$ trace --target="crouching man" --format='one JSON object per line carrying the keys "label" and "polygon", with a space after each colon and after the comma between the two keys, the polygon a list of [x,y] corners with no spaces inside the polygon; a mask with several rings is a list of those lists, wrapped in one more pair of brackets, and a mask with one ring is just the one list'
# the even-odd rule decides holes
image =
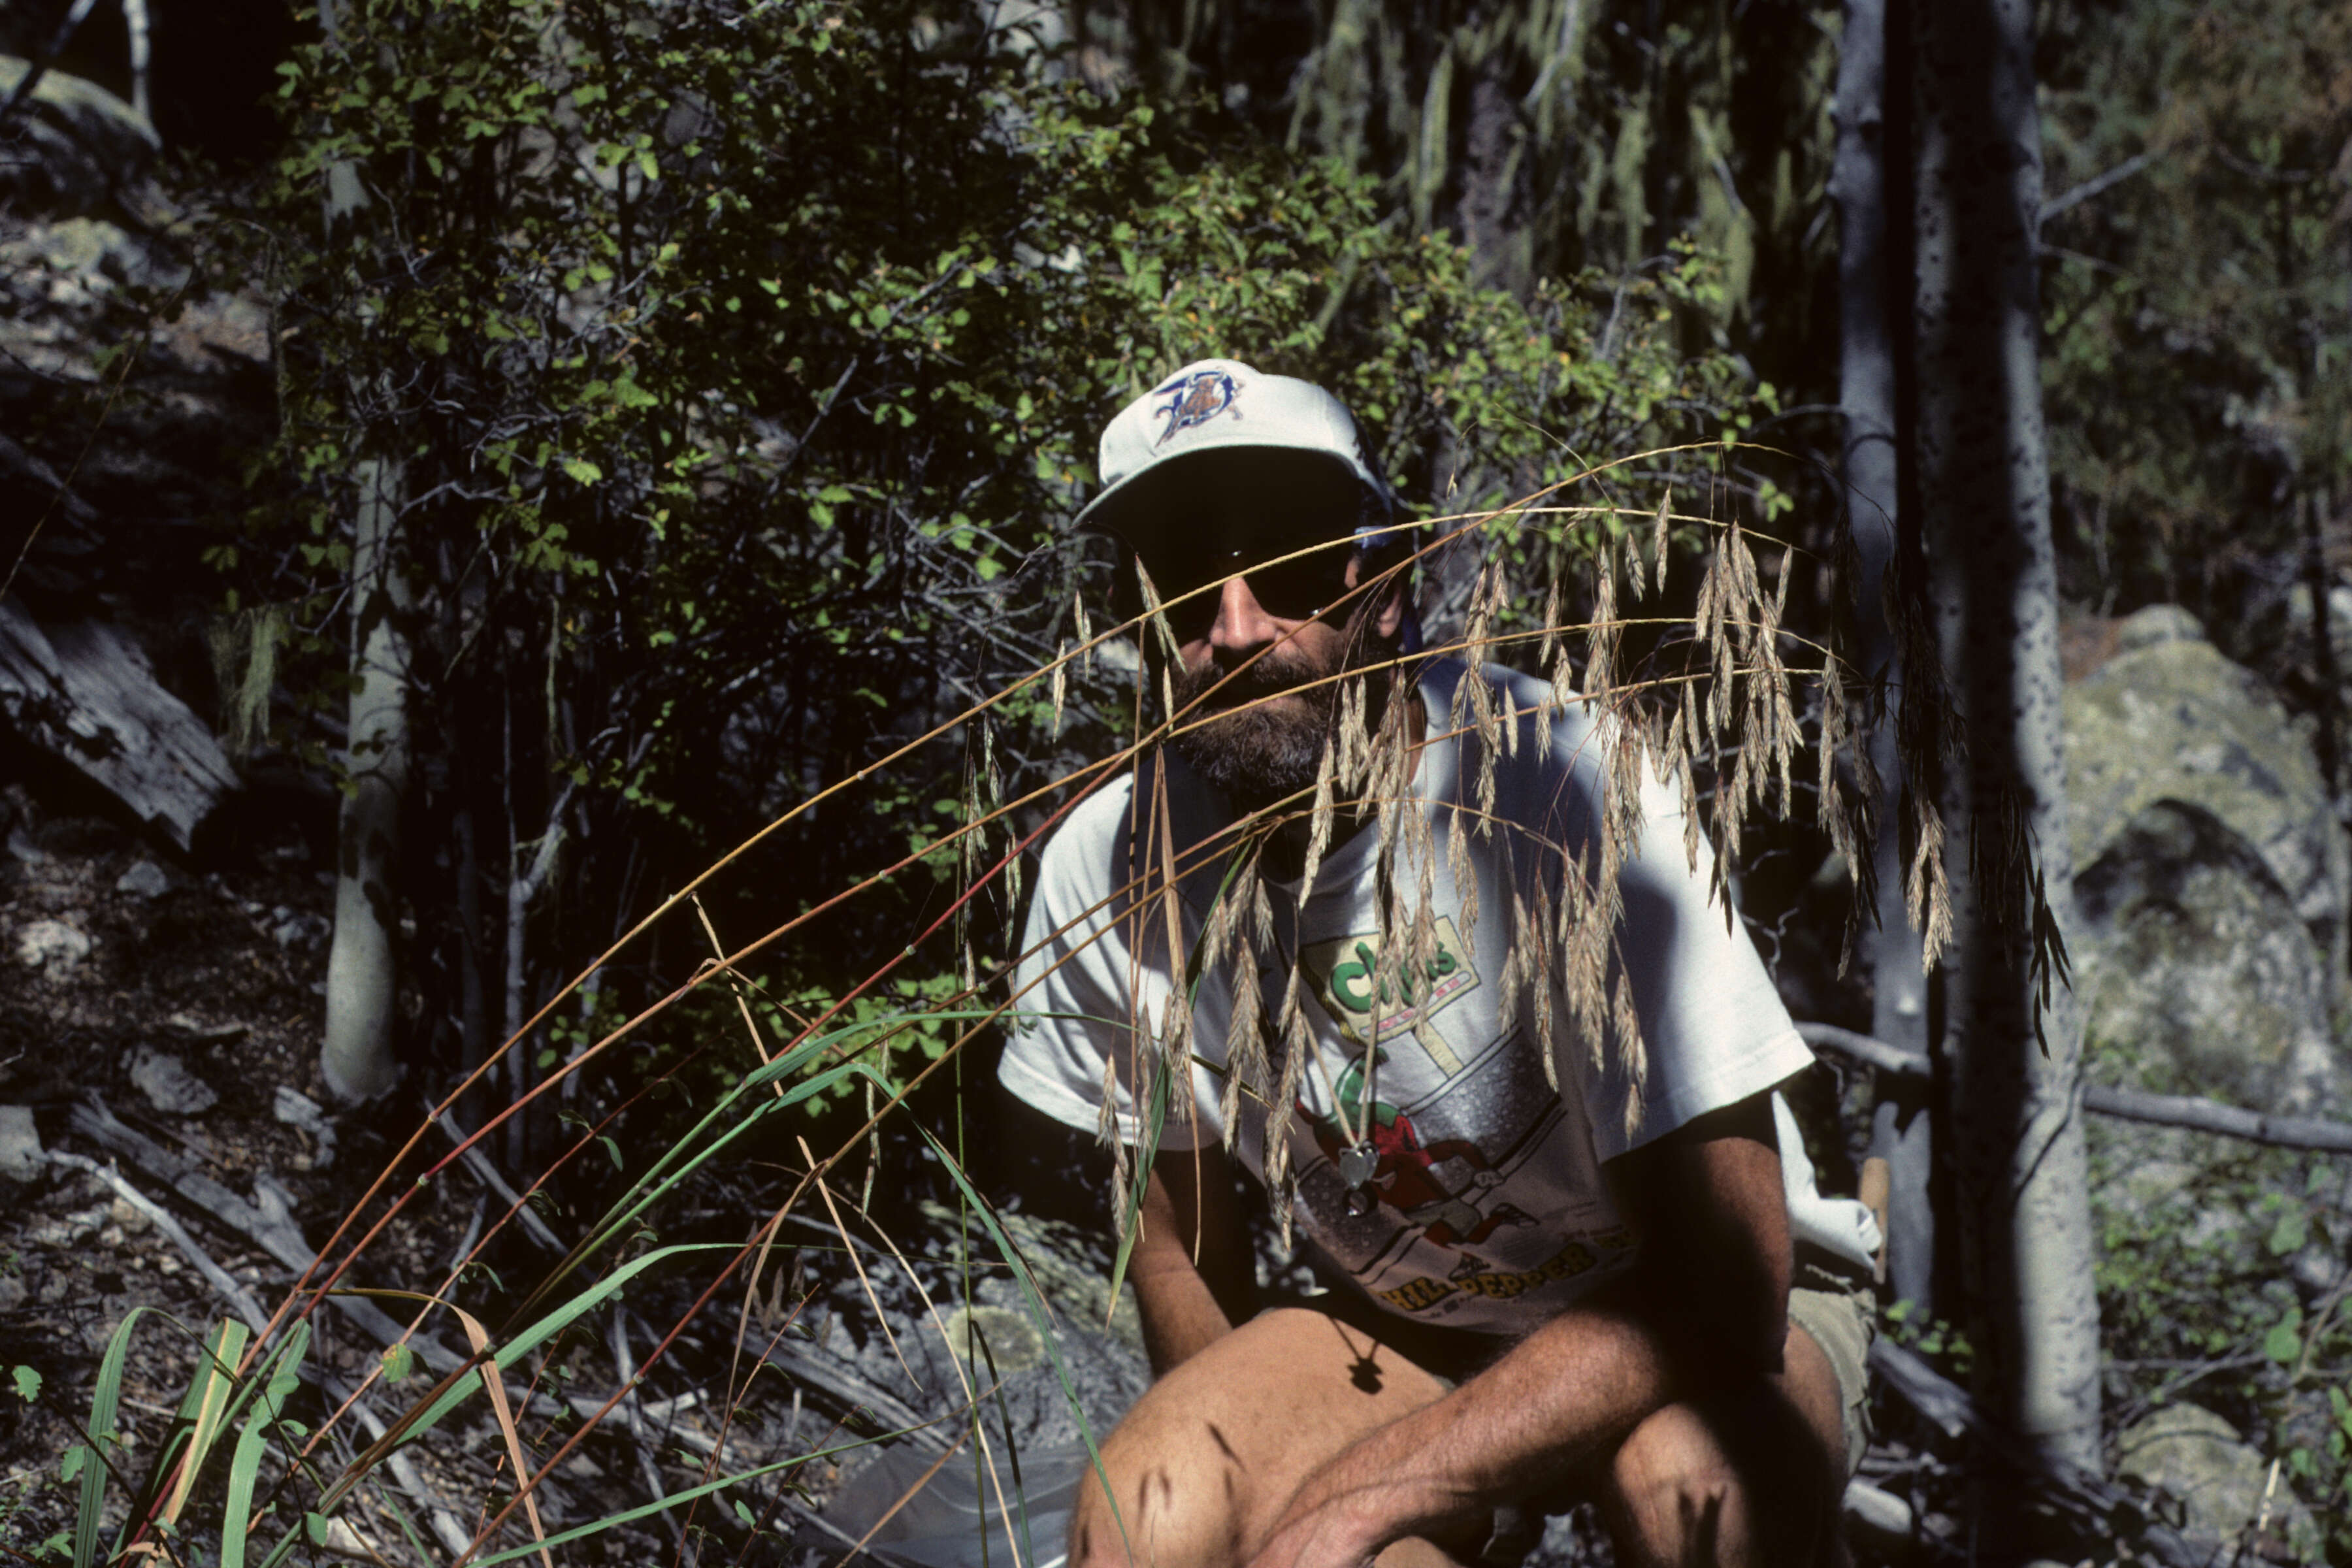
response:
{"label": "crouching man", "polygon": [[[1109,1489],[1089,1478],[1074,1515],[1071,1568],[1411,1568],[1508,1558],[1580,1496],[1596,1501],[1624,1565],[1842,1562],[1836,1504],[1863,1442],[1867,1307],[1841,1279],[1865,1277],[1876,1234],[1861,1205],[1822,1200],[1774,1088],[1811,1061],[1745,932],[1710,893],[1710,859],[1685,854],[1680,796],[1644,773],[1631,841],[1602,856],[1609,721],[1523,675],[1417,653],[1404,546],[1350,415],[1319,387],[1212,360],[1178,371],[1112,419],[1101,440],[1102,489],[1079,523],[1114,535],[1168,616],[1174,740],[1081,803],[1044,852],[1003,1081],[1047,1115],[1151,1152],[1131,1270],[1156,1382],[1101,1447]],[[1572,942],[1570,881],[1622,857],[1602,994],[1629,997],[1639,1037],[1594,1023],[1569,955],[1526,946]],[[1327,1288],[1280,1305],[1260,1301],[1235,1165],[1280,1198]],[[1313,809],[1328,745],[1365,802]],[[1189,1035],[1175,1036],[1168,1010],[1190,994]]]}

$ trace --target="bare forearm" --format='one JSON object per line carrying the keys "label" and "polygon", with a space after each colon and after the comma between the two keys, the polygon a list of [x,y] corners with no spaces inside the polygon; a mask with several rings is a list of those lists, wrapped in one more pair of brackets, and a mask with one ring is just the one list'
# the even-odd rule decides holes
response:
{"label": "bare forearm", "polygon": [[1490,1508],[1610,1454],[1650,1414],[1710,1387],[1769,1375],[1780,1370],[1790,1267],[1782,1184],[1768,1097],[1760,1095],[1703,1118],[1608,1167],[1620,1208],[1648,1242],[1635,1268],[1535,1331],[1494,1366],[1442,1399],[1343,1452],[1299,1490],[1266,1552],[1267,1568],[1360,1563],[1393,1540],[1471,1527]]}
{"label": "bare forearm", "polygon": [[1245,1227],[1234,1201],[1233,1177],[1221,1153],[1213,1151],[1174,1152],[1160,1156],[1147,1184],[1131,1268],[1147,1353],[1155,1376],[1163,1374],[1252,1316],[1255,1310],[1255,1280]]}
{"label": "bare forearm", "polygon": [[1606,1301],[1575,1308],[1542,1327],[1494,1366],[1429,1406],[1373,1434],[1337,1457],[1303,1487],[1286,1517],[1295,1519],[1320,1511],[1341,1521],[1340,1529],[1360,1535],[1366,1556],[1390,1542],[1411,1535],[1439,1536],[1483,1523],[1497,1501],[1522,1496],[1612,1450],[1643,1419],[1672,1401],[1688,1380],[1656,1326],[1621,1302]]}
{"label": "bare forearm", "polygon": [[1179,1258],[1175,1265],[1136,1271],[1135,1287],[1146,1352],[1154,1376],[1160,1376],[1234,1329],[1234,1321],[1188,1259]]}

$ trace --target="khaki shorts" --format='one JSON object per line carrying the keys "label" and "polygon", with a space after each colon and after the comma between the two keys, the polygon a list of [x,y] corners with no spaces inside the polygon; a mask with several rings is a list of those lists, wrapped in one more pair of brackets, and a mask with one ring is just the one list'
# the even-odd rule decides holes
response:
{"label": "khaki shorts", "polygon": [[1833,1370],[1842,1399],[1845,1474],[1849,1480],[1856,1473],[1870,1437],[1867,1356],[1875,1331],[1874,1303],[1867,1287],[1851,1287],[1821,1270],[1804,1268],[1807,1283],[1791,1286],[1788,1314],[1792,1324],[1804,1330],[1821,1349]]}

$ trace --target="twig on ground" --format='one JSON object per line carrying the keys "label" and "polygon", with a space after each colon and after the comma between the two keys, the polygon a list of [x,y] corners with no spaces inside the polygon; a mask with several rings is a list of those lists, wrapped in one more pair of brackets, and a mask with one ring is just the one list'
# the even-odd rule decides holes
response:
{"label": "twig on ground", "polygon": [[[513,1213],[525,1233],[538,1245],[560,1257],[567,1250],[541,1216],[506,1180],[478,1144],[466,1148],[460,1158],[470,1173]],[[436,1123],[455,1145],[464,1145],[468,1136],[446,1110],[435,1118]]]}
{"label": "twig on ground", "polygon": [[51,1163],[82,1171],[103,1182],[117,1196],[138,1211],[184,1255],[217,1295],[226,1301],[257,1335],[267,1331],[270,1317],[252,1293],[197,1243],[173,1215],[141,1192],[114,1168],[68,1151],[49,1150],[47,1156]]}
{"label": "twig on ground", "polygon": [[[279,1202],[265,1207],[248,1201],[112,1116],[100,1100],[93,1096],[73,1108],[68,1122],[73,1130],[168,1184],[194,1208],[247,1237],[299,1276],[311,1269],[317,1257]],[[357,1329],[385,1345],[406,1342],[436,1373],[446,1375],[467,1365],[467,1359],[422,1331],[413,1333],[373,1302],[349,1295],[334,1295],[328,1301]]]}

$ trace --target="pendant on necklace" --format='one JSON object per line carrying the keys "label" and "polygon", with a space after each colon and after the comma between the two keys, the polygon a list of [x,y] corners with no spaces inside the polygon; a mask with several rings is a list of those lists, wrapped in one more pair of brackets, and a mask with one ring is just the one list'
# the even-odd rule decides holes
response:
{"label": "pendant on necklace", "polygon": [[1371,1212],[1376,1203],[1369,1188],[1360,1186],[1348,1189],[1345,1198],[1345,1209],[1351,1217],[1360,1217]]}
{"label": "pendant on necklace", "polygon": [[1378,1164],[1378,1152],[1367,1144],[1358,1143],[1344,1148],[1338,1153],[1337,1167],[1343,1183],[1351,1189],[1360,1189],[1370,1182],[1376,1172]]}

